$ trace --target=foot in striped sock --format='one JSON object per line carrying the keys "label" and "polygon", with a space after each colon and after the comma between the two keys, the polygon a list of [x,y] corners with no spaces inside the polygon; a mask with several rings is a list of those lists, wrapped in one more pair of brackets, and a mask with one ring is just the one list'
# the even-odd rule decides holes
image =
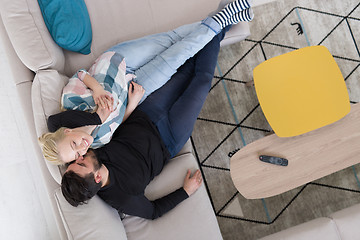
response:
{"label": "foot in striped sock", "polygon": [[254,18],[254,14],[252,10],[252,8],[249,8],[237,13],[231,17],[231,18],[226,21],[225,27],[229,25],[236,24],[242,21],[249,22]]}
{"label": "foot in striped sock", "polygon": [[251,6],[249,2],[252,0],[235,0],[235,1],[228,4],[218,13],[212,17],[222,28],[226,26],[226,21],[228,20],[234,15],[242,11],[247,9]]}
{"label": "foot in striped sock", "polygon": [[226,11],[227,13],[231,13],[231,15],[233,15],[237,13],[246,9],[250,8],[251,6],[252,1],[250,0],[236,0],[233,2],[226,4],[222,11]]}

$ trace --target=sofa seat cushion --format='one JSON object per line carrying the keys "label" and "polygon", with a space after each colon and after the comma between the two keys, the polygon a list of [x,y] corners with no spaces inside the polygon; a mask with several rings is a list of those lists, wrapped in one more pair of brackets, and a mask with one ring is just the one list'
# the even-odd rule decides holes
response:
{"label": "sofa seat cushion", "polygon": [[[56,70],[41,70],[36,73],[32,86],[31,94],[34,118],[37,136],[39,137],[44,133],[48,132],[47,124],[47,120],[50,115],[60,112],[60,101],[62,90],[68,81],[68,77],[58,73]],[[53,178],[59,183],[61,182],[61,175],[58,166],[52,164],[45,160],[47,165],[47,166]]]}
{"label": "sofa seat cushion", "polygon": [[[191,196],[182,202],[173,209],[156,220],[148,220],[132,216],[126,216],[123,221],[127,234],[128,240],[142,240],[149,239],[166,240],[170,239],[174,240],[193,239],[220,240],[222,238],[214,212],[203,183],[203,185]],[[148,186],[145,190],[145,195],[150,199],[155,199],[163,196],[175,190],[183,185],[187,169],[191,169],[193,173],[198,167],[197,163],[192,153],[184,153],[174,158],[165,166],[163,170]],[[189,226],[194,230],[189,233]]]}
{"label": "sofa seat cushion", "polygon": [[86,6],[83,0],[38,0],[39,5],[43,16],[44,21],[54,41],[61,47],[68,50],[82,53],[83,54],[89,54],[92,40],[92,33],[91,24]]}
{"label": "sofa seat cushion", "polygon": [[[65,69],[65,74],[71,76],[78,70],[82,68],[87,69],[92,65],[95,59],[108,49],[116,44],[148,35],[171,30],[182,25],[197,22],[207,17],[209,13],[218,8],[220,0],[186,0],[178,1],[154,0],[121,1],[117,0],[97,1],[85,0],[92,25],[93,38],[90,55],[84,55],[69,51],[64,52],[66,64]],[[243,22],[234,26],[226,35],[224,42],[233,43],[244,39],[250,34],[248,23]],[[229,34],[230,39],[226,39]],[[181,12],[181,14],[176,13]]]}
{"label": "sofa seat cushion", "polygon": [[317,239],[336,240],[340,240],[336,225],[330,218],[318,218],[308,222],[292,227],[274,234],[264,237],[259,240],[304,240]]}
{"label": "sofa seat cushion", "polygon": [[332,218],[336,225],[338,229],[338,231],[342,240],[350,240],[359,239],[360,233],[360,204],[358,204],[353,206],[339,211],[334,213],[330,216]]}
{"label": "sofa seat cushion", "polygon": [[116,210],[112,208],[97,196],[93,198],[86,204],[74,207],[69,204],[63,196],[60,188],[55,191],[55,199],[60,213],[69,239],[84,240],[97,240],[101,239],[112,240],[125,240],[127,239],[124,227]]}

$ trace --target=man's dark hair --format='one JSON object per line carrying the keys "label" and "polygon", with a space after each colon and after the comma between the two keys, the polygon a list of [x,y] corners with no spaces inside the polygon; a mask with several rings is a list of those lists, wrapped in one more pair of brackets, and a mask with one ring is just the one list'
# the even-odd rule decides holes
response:
{"label": "man's dark hair", "polygon": [[92,173],[87,174],[84,178],[72,171],[67,171],[63,176],[61,184],[61,189],[63,194],[65,198],[72,206],[76,207],[85,203],[90,199],[100,190],[101,186],[101,182],[97,183],[95,181],[94,174]]}

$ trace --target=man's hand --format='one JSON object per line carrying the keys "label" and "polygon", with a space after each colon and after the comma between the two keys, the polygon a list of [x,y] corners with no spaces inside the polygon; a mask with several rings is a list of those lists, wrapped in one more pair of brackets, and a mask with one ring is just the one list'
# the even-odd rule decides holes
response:
{"label": "man's hand", "polygon": [[191,176],[191,172],[192,171],[188,170],[184,181],[184,185],[183,187],[186,192],[187,192],[188,196],[190,196],[201,186],[202,182],[202,177],[199,169],[193,174],[195,175]]}
{"label": "man's hand", "polygon": [[128,106],[132,107],[134,110],[142,98],[145,92],[145,91],[142,86],[132,81],[130,84],[128,94]]}
{"label": "man's hand", "polygon": [[142,86],[132,81],[131,81],[129,86],[128,93],[128,102],[125,111],[125,112],[122,123],[123,122],[131,115],[131,114],[135,109],[142,98],[145,92],[145,91]]}
{"label": "man's hand", "polygon": [[102,86],[98,85],[101,87],[95,87],[97,88],[93,89],[93,98],[96,105],[98,105],[98,108],[105,108],[110,111],[112,111],[113,105],[113,98],[110,93],[102,88]]}

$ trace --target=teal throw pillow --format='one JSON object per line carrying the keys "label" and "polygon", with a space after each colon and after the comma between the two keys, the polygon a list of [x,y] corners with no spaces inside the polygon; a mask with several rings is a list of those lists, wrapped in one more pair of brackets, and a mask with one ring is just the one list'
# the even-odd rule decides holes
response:
{"label": "teal throw pillow", "polygon": [[44,21],[54,41],[61,47],[68,50],[84,54],[88,54],[91,52],[92,32],[90,18],[84,0],[38,0],[39,5],[43,16]]}

